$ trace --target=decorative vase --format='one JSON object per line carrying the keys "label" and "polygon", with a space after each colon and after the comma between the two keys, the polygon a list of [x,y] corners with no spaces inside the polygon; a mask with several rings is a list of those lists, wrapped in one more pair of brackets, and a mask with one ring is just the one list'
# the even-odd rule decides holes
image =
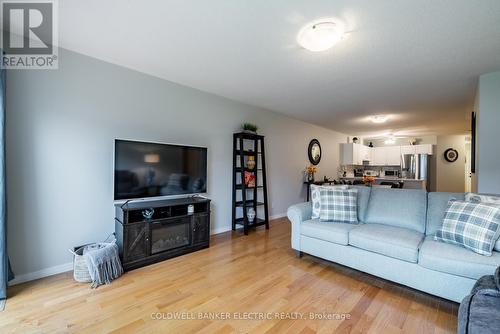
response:
{"label": "decorative vase", "polygon": [[314,182],[315,179],[314,174],[315,173],[309,173],[308,176],[308,182],[312,182],[310,183]]}
{"label": "decorative vase", "polygon": [[248,160],[246,164],[247,169],[252,170],[254,169],[256,164],[254,158],[255,160],[254,156],[248,156]]}
{"label": "decorative vase", "polygon": [[245,185],[250,188],[253,187],[255,187],[255,175],[253,175],[253,173],[246,171],[245,170],[244,175]]}
{"label": "decorative vase", "polygon": [[247,218],[249,223],[253,223],[256,216],[256,213],[254,209],[252,208],[250,208],[247,212]]}

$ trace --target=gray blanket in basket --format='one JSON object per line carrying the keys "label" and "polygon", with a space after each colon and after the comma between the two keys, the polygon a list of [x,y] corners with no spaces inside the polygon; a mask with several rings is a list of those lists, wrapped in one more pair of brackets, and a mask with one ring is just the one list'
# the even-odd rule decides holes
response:
{"label": "gray blanket in basket", "polygon": [[92,281],[91,288],[95,288],[103,284],[110,284],[111,281],[121,276],[123,272],[118,252],[118,246],[114,243],[108,243],[105,247],[89,251],[84,254],[85,259]]}

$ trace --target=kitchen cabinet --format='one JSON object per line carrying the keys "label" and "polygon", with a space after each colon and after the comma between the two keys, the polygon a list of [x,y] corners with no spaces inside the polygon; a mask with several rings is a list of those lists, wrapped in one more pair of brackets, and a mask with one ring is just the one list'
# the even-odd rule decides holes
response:
{"label": "kitchen cabinet", "polygon": [[386,154],[385,165],[392,166],[399,166],[401,162],[401,151],[400,146],[387,146],[389,147],[385,147]]}
{"label": "kitchen cabinet", "polygon": [[433,153],[433,145],[429,144],[424,144],[420,145],[416,145],[414,146],[415,148],[416,154],[425,154],[432,155]]}
{"label": "kitchen cabinet", "polygon": [[372,160],[369,165],[382,166],[386,164],[386,152],[385,147],[376,147],[372,148]]}
{"label": "kitchen cabinet", "polygon": [[404,146],[401,146],[401,154],[416,154],[416,146],[414,145],[408,145]]}
{"label": "kitchen cabinet", "polygon": [[401,146],[401,154],[427,154],[432,155],[433,153],[433,145],[431,144],[422,144],[420,145],[411,145]]}
{"label": "kitchen cabinet", "polygon": [[345,144],[341,144],[341,165],[362,165],[364,160],[369,162],[371,159],[371,148],[360,144],[349,143]]}
{"label": "kitchen cabinet", "polygon": [[401,153],[400,146],[388,146],[386,147],[376,147],[372,149],[372,159],[369,165],[380,166],[399,166],[401,159],[400,157]]}
{"label": "kitchen cabinet", "polygon": [[396,146],[392,146],[376,147],[372,148],[361,144],[348,143],[346,144],[341,144],[341,165],[363,165],[363,161],[369,161],[369,165],[374,166],[399,166],[401,163],[401,154],[426,154],[433,155],[433,145],[431,144]]}
{"label": "kitchen cabinet", "polygon": [[361,161],[371,161],[372,159],[372,152],[370,147],[363,145],[359,145],[359,155],[361,159]]}

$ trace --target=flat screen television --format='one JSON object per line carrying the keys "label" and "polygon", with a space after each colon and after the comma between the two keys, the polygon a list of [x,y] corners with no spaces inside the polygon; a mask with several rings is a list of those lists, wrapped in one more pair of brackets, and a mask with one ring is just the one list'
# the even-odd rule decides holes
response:
{"label": "flat screen television", "polygon": [[115,144],[114,185],[114,199],[119,200],[167,196],[172,196],[205,193],[207,177],[207,148],[155,143],[124,140],[116,139]]}

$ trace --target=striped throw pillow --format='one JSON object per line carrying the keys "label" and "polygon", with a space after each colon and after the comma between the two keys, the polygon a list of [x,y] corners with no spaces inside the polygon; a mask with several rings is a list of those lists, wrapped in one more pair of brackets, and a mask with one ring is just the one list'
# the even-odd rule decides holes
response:
{"label": "striped throw pillow", "polygon": [[311,198],[312,206],[312,219],[315,219],[320,217],[320,189],[324,188],[337,189],[341,189],[343,190],[348,189],[349,185],[334,185],[330,186],[320,185],[310,185]]}
{"label": "striped throw pillow", "polygon": [[320,210],[320,221],[328,221],[344,223],[358,223],[357,212],[357,189],[349,189],[345,190],[337,189],[322,188],[320,191],[320,199],[321,203]]}
{"label": "striped throw pillow", "polygon": [[436,233],[435,240],[453,244],[460,245],[477,253],[482,255],[491,256],[496,241],[500,234],[500,206],[488,203],[477,203],[464,201],[450,200],[448,204],[442,226]]}

